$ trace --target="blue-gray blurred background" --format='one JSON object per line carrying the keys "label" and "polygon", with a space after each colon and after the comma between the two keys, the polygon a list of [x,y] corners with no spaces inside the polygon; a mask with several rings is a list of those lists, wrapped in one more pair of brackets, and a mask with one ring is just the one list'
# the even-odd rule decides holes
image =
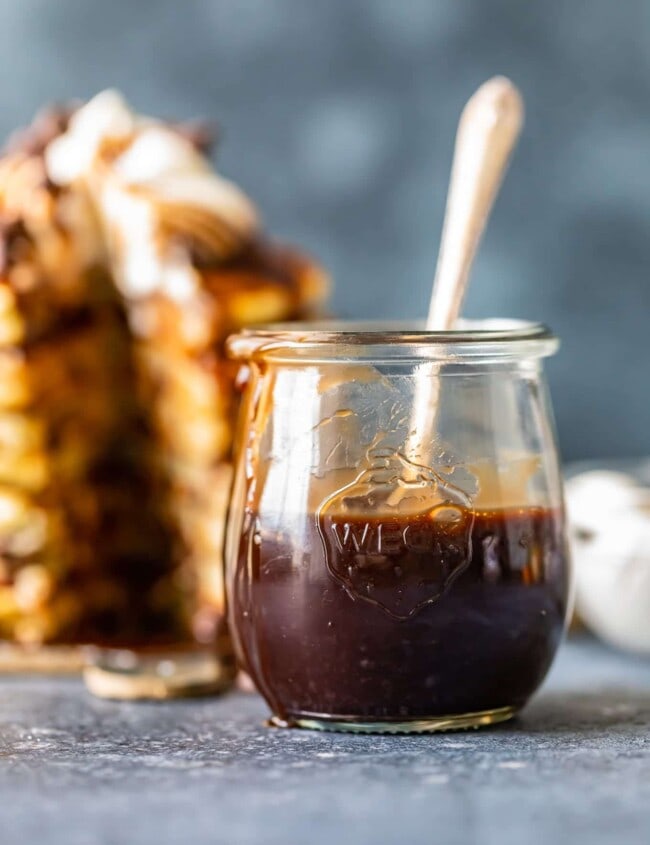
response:
{"label": "blue-gray blurred background", "polygon": [[437,252],[456,122],[464,101],[484,79],[505,72],[522,88],[527,104],[527,125],[481,249],[466,309],[469,316],[515,316],[547,321],[564,339],[561,354],[549,367],[564,458],[650,453],[650,3],[645,0],[536,0],[50,0],[0,0],[1,131],[23,124],[44,101],[90,95],[107,86],[119,86],[137,108],[165,116],[214,118],[222,129],[217,157],[223,172],[239,181],[258,201],[270,229],[313,250],[336,277],[334,309],[343,316],[410,318],[424,313]]}

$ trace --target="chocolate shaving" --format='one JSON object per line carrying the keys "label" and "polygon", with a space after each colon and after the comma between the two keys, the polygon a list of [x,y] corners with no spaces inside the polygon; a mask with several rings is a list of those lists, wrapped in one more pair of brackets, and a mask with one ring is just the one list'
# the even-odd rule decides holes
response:
{"label": "chocolate shaving", "polygon": [[79,108],[79,103],[70,103],[66,104],[54,104],[45,108],[38,112],[30,125],[16,131],[10,135],[2,150],[3,154],[14,153],[23,153],[30,156],[41,156],[50,142],[67,130],[71,115]]}
{"label": "chocolate shaving", "polygon": [[208,155],[213,149],[219,138],[219,132],[218,128],[214,123],[203,120],[194,120],[179,122],[171,121],[167,124],[171,129],[190,142],[198,152]]}

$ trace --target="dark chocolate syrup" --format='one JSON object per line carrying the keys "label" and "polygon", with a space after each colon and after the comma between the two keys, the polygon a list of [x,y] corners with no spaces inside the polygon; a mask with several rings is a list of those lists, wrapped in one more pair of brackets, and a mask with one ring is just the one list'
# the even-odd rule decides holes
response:
{"label": "dark chocolate syrup", "polygon": [[[418,516],[337,516],[334,512],[284,521],[247,512],[230,597],[230,612],[241,659],[276,716],[290,724],[300,718],[356,719],[366,721],[401,721],[522,706],[540,684],[559,645],[567,608],[568,580],[567,554],[561,510],[530,508],[476,511],[454,508]],[[291,523],[291,530],[273,530],[272,525]]]}

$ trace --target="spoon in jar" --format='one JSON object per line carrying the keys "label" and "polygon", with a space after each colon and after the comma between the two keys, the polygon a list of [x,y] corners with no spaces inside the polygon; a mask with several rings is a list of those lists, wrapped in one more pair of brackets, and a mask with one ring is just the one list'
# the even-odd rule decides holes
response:
{"label": "spoon in jar", "polygon": [[[458,126],[440,250],[433,284],[426,330],[439,332],[453,330],[459,317],[473,261],[489,215],[523,124],[524,110],[522,97],[512,82],[503,76],[496,76],[483,84],[465,105]],[[440,385],[438,366],[427,363],[419,366],[415,388],[412,424],[406,447],[406,456],[417,463],[427,463],[424,442],[435,438],[434,426]]]}

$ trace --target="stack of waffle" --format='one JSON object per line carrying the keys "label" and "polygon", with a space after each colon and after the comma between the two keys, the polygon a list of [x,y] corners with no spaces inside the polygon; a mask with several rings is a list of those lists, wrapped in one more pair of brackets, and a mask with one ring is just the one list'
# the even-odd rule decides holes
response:
{"label": "stack of waffle", "polygon": [[226,336],[243,325],[308,316],[324,299],[328,280],[315,264],[296,251],[272,245],[261,234],[255,209],[238,188],[215,174],[196,139],[183,128],[136,116],[115,92],[106,92],[70,113],[49,114],[18,140],[0,162],[1,275],[0,280],[0,638],[26,643],[95,643],[136,645],[193,640],[214,642],[223,613],[222,540],[229,481],[234,405],[234,374],[221,349]]}

